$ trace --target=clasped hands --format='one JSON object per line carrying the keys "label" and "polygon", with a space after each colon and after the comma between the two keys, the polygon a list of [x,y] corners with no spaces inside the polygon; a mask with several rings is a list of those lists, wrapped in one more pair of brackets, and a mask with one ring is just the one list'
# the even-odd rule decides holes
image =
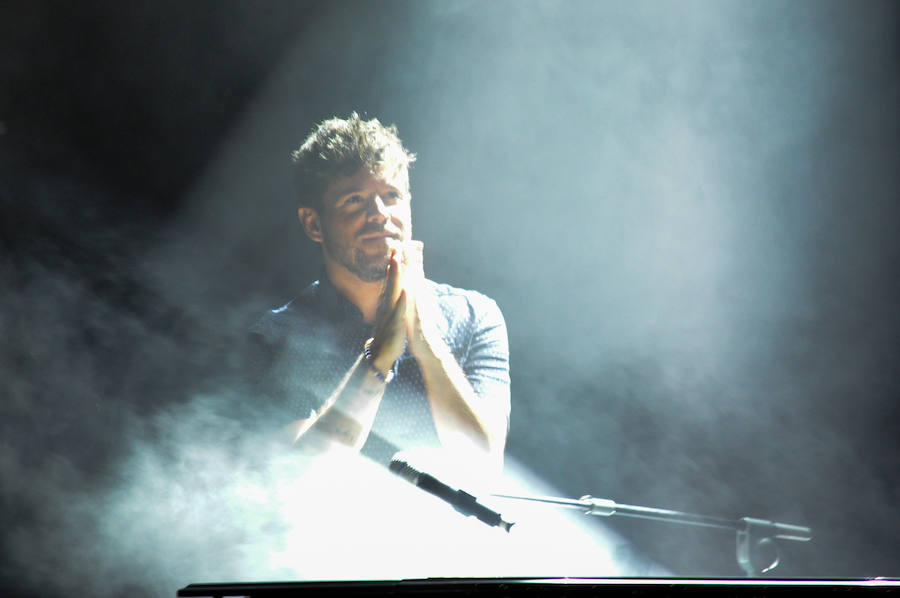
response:
{"label": "clasped hands", "polygon": [[372,364],[378,370],[385,374],[402,354],[408,343],[410,353],[419,360],[430,351],[432,344],[440,339],[434,327],[433,315],[435,307],[433,299],[424,289],[423,246],[422,241],[406,241],[401,250],[392,249],[387,269],[387,274],[377,310],[372,347]]}

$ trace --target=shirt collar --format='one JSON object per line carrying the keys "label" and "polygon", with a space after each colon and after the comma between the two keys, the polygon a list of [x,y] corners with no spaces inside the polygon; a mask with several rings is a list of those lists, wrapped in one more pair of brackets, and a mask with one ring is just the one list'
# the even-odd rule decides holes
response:
{"label": "shirt collar", "polygon": [[332,283],[323,270],[317,283],[318,292],[316,294],[320,307],[329,312],[337,315],[349,317],[357,317],[359,321],[363,321],[363,315],[359,308],[343,295]]}

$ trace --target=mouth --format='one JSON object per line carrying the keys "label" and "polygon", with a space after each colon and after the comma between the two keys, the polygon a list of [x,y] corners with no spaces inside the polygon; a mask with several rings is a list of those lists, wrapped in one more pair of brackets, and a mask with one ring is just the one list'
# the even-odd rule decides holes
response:
{"label": "mouth", "polygon": [[376,233],[370,233],[362,235],[359,237],[362,242],[377,242],[381,241],[385,242],[390,239],[391,240],[400,240],[400,236],[394,233],[383,231]]}

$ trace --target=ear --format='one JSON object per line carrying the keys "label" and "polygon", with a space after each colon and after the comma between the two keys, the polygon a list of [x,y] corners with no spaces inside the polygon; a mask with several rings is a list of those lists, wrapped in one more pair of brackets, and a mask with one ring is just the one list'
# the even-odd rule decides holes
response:
{"label": "ear", "polygon": [[320,217],[318,213],[314,208],[307,206],[302,206],[298,208],[298,216],[300,221],[307,236],[313,241],[317,243],[321,243],[323,239]]}

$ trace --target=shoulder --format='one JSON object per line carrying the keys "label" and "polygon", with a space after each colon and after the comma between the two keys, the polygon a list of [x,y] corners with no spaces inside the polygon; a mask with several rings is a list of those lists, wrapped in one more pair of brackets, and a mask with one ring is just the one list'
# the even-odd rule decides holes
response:
{"label": "shoulder", "polygon": [[308,328],[317,318],[315,307],[315,301],[319,291],[319,282],[317,281],[308,286],[299,296],[283,305],[276,307],[265,312],[250,329],[252,333],[271,339],[279,337],[290,331]]}
{"label": "shoulder", "polygon": [[437,300],[442,312],[448,319],[457,320],[462,319],[472,323],[487,322],[502,322],[503,318],[501,310],[495,301],[489,297],[477,291],[458,288],[447,284],[426,280],[426,283]]}

